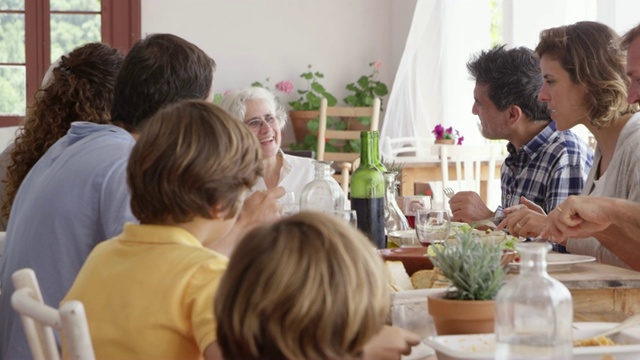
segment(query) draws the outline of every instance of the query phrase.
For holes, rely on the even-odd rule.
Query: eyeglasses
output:
[[[260,131],[262,127],[265,123],[269,126],[270,126],[276,122],[276,118],[272,115],[267,115],[263,118],[253,118],[249,120],[245,121],[245,123],[249,128],[252,131],[256,132]]]

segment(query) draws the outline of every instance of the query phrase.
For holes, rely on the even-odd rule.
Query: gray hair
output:
[[[220,105],[222,108],[233,116],[243,121],[246,113],[246,102],[249,100],[262,100],[266,102],[272,111],[281,129],[285,127],[288,118],[287,113],[282,105],[280,105],[275,96],[270,90],[260,87],[249,87],[244,89],[226,94],[223,98]]]

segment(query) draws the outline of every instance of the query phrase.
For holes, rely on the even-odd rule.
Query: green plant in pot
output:
[[[372,69],[371,74],[363,75],[353,82],[346,85],[346,89],[352,93],[343,99],[346,104],[353,107],[369,107],[373,105],[374,98],[378,97],[381,98],[388,94],[388,87],[382,82],[377,79],[380,70],[383,65],[379,60],[368,64]],[[371,118],[367,117],[361,117],[357,120],[364,125],[369,126]],[[383,110],[381,103],[381,111]]]
[[[455,238],[450,240],[444,245],[433,245],[429,247],[430,260],[438,270],[451,282],[452,286],[442,294],[429,297],[428,301],[429,311],[433,318],[438,334],[490,333],[494,332],[494,314],[495,298],[503,282],[505,271],[502,261],[503,248],[500,244],[489,241],[483,241],[473,233],[472,229],[468,228],[455,234]]]
[[[289,146],[293,150],[317,150],[318,112],[320,106],[320,102],[323,97],[327,99],[328,106],[335,106],[338,100],[330,93],[326,89],[320,82],[324,77],[324,74],[312,71],[312,66],[308,64],[308,71],[301,74],[300,77],[306,80],[307,84],[306,89],[298,89],[299,98],[288,103],[291,108],[290,115],[291,121],[293,125],[297,143]],[[331,148],[327,147],[328,151]]]

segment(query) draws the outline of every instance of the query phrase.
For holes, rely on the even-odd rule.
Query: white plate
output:
[[[573,265],[583,263],[596,261],[595,257],[583,255],[566,254],[556,253],[548,253],[546,258],[547,260],[547,271],[550,272],[566,271],[570,269]],[[509,264],[510,268],[515,271],[519,271],[520,263],[513,262]]]
[[[471,335],[451,335],[426,338],[425,343],[436,350],[438,360],[452,360],[467,359],[488,360],[494,358],[495,334],[473,334]],[[573,348],[573,360],[601,360],[605,354],[614,355],[616,360],[635,360],[640,359],[640,326],[636,326],[611,337],[613,341],[622,345],[611,346],[579,347]],[[573,339],[591,337],[618,324],[616,323],[594,323],[576,322],[574,326]]]

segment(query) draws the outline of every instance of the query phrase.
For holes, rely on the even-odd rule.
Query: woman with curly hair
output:
[[[107,45],[99,43],[89,43],[75,49],[67,55],[63,55],[53,67],[49,78],[45,77],[43,87],[37,91],[34,102],[29,108],[14,142],[0,156],[0,177],[5,188],[0,194],[2,205],[0,228],[5,229],[13,202],[20,185],[29,171],[45,152],[60,138],[67,133],[71,123],[77,121],[85,121],[97,123],[109,123],[115,78],[122,64],[124,57],[120,51]],[[6,171],[6,176],[1,175]]]

